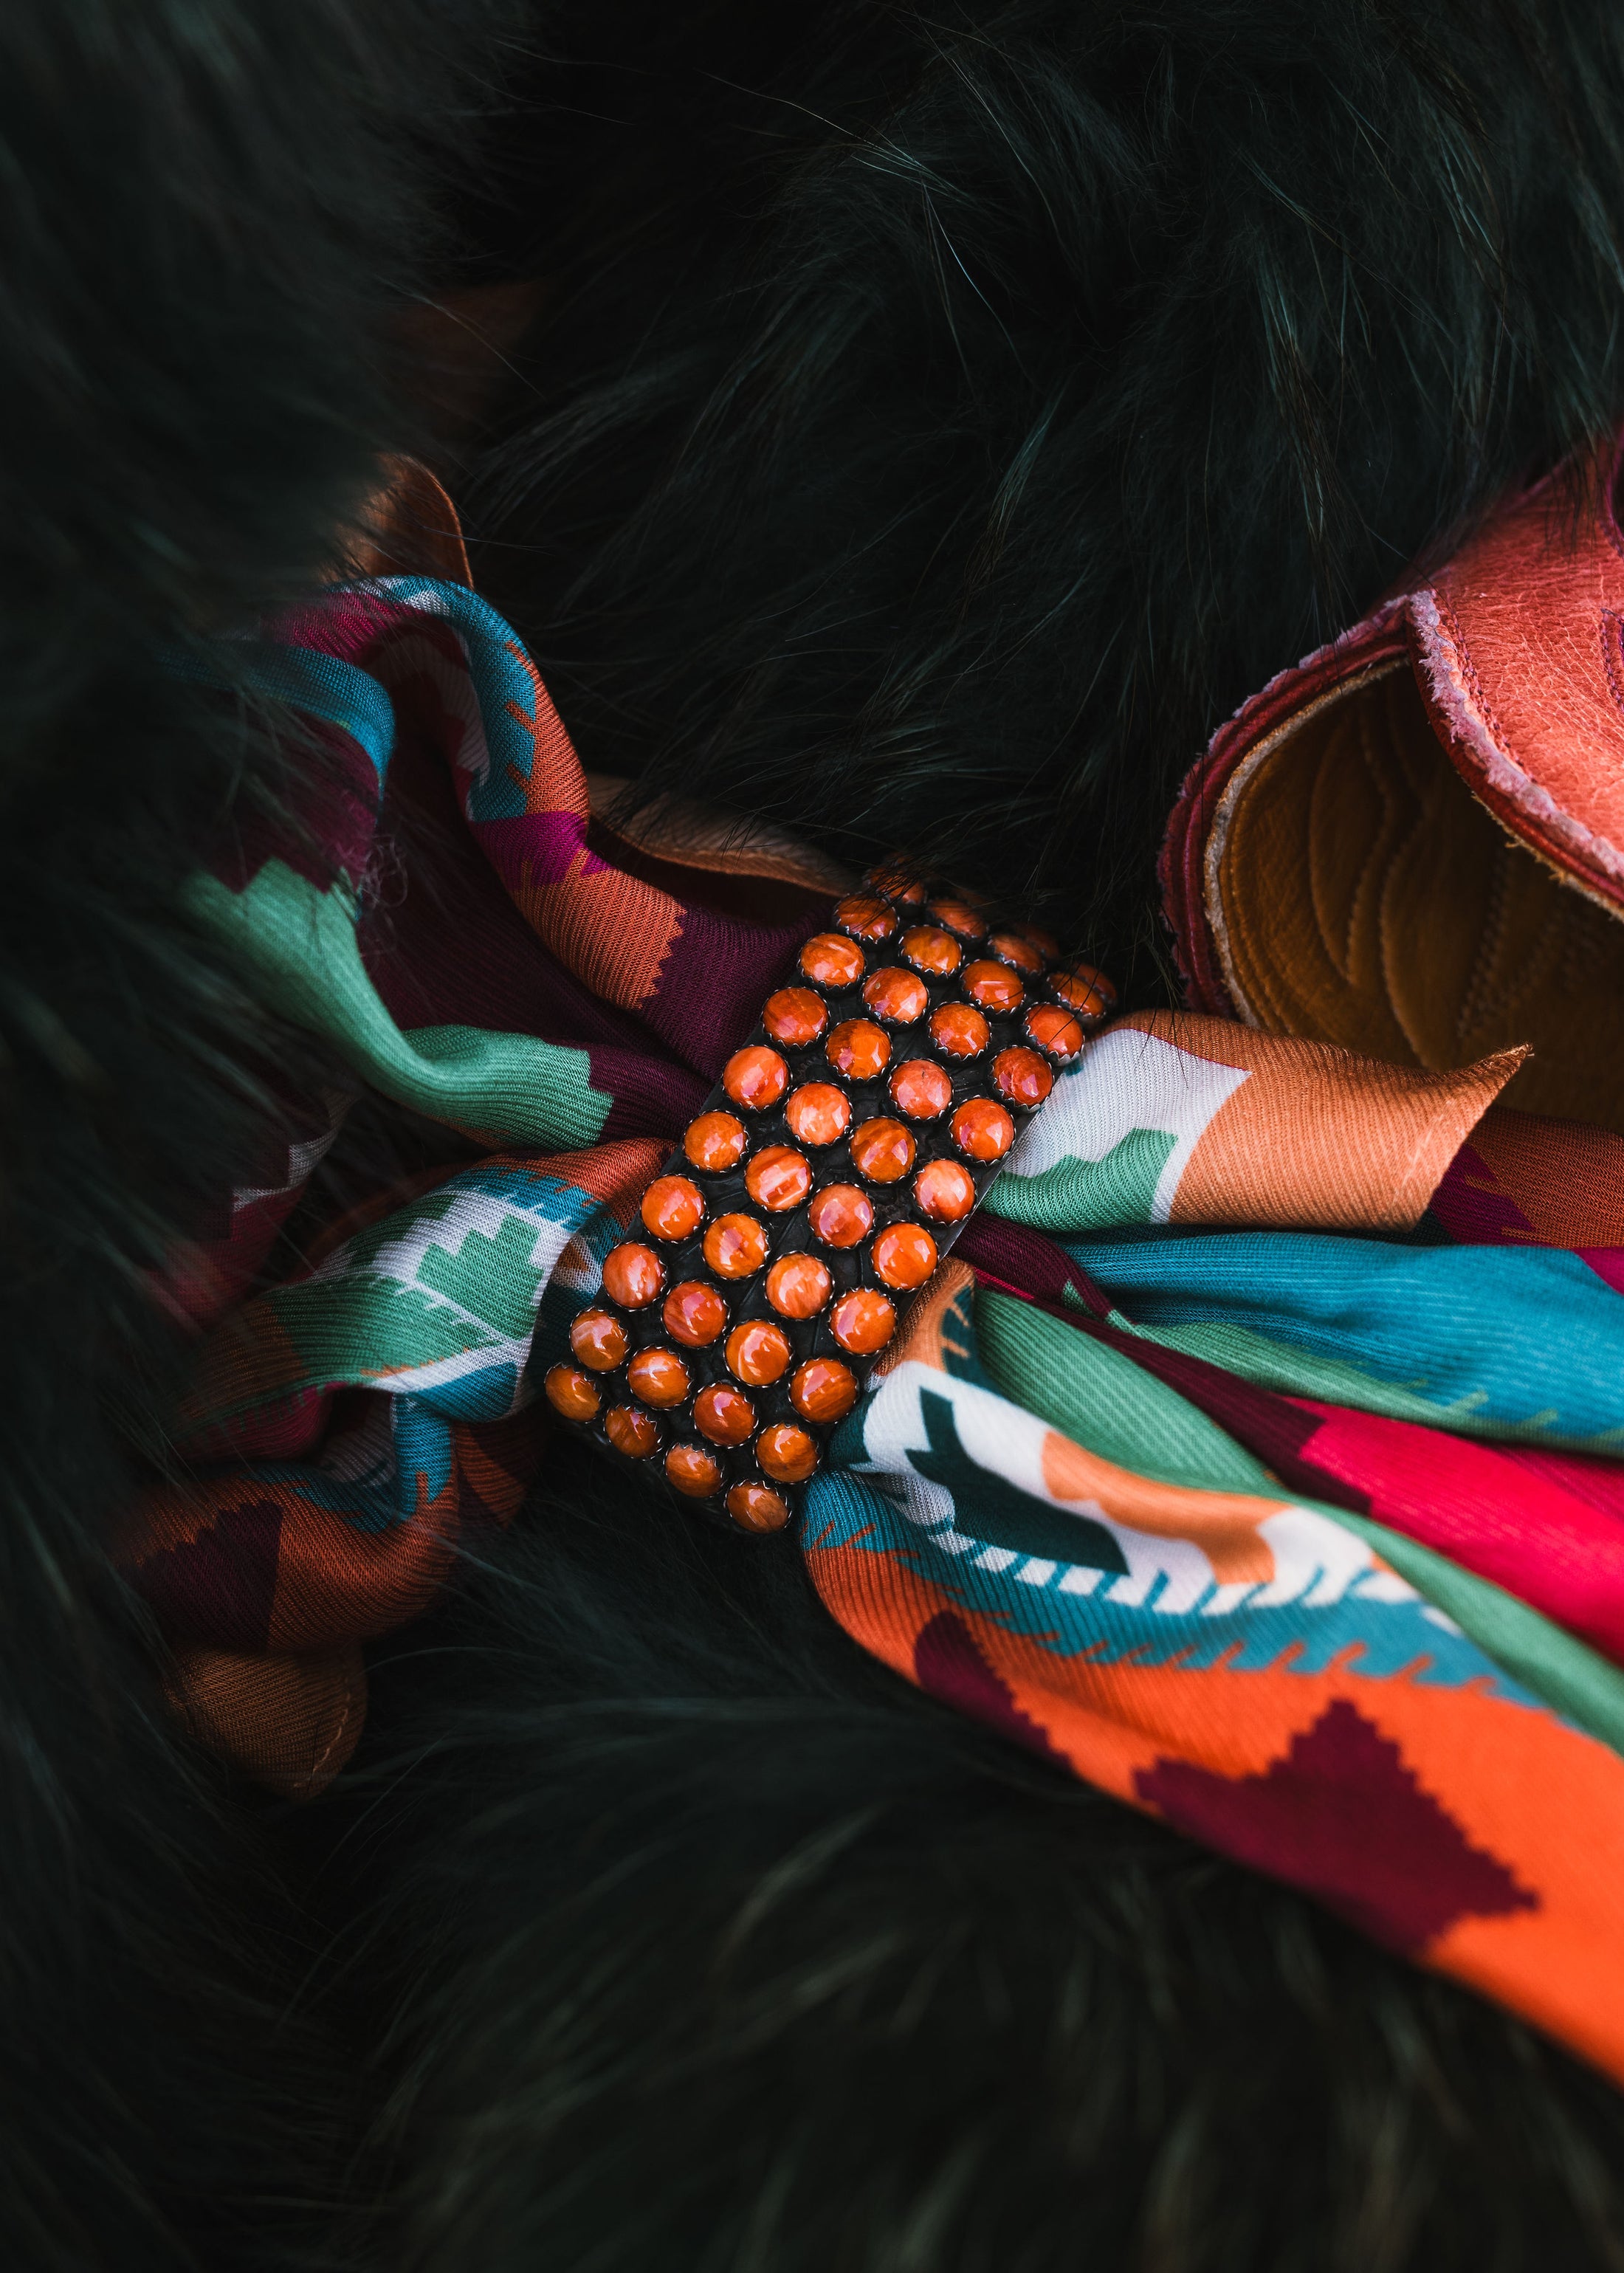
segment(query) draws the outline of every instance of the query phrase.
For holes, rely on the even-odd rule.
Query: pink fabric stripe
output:
[[[1496,1448],[1419,1426],[1306,1400],[1292,1401],[1321,1417],[1321,1425],[1301,1447],[1300,1459],[1366,1494],[1371,1515],[1513,1594],[1614,1661],[1624,1664],[1624,1474],[1617,1465],[1575,1454]]]

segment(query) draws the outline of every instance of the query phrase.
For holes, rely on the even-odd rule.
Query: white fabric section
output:
[[[1245,1605],[1268,1609],[1301,1600],[1314,1607],[1329,1606],[1355,1587],[1387,1600],[1413,1599],[1412,1590],[1393,1574],[1380,1571],[1366,1542],[1315,1510],[1261,1500],[1257,1535],[1274,1560],[1272,1580],[1217,1583],[1209,1555],[1195,1539],[1147,1533],[1108,1514],[1097,1499],[1061,1499],[1045,1482],[1043,1447],[1052,1432],[1045,1422],[986,1388],[910,1359],[884,1377],[864,1414],[864,1467],[884,1477],[909,1518],[949,1553],[972,1554],[978,1568],[1014,1572],[1018,1583],[1086,1594],[1104,1582],[1109,1602],[1165,1615],[1229,1616]],[[959,1444],[969,1459],[1049,1507],[1090,1519],[1111,1533],[1129,1568],[1117,1576],[983,1543],[976,1539],[972,1489],[961,1507],[947,1487],[914,1471],[909,1455],[932,1450],[920,1401],[921,1390],[951,1402]]]
[[[370,1276],[415,1290],[435,1309],[451,1314],[466,1334],[468,1347],[453,1354],[388,1373],[386,1385],[391,1394],[418,1393],[500,1365],[512,1365],[521,1385],[531,1345],[533,1319],[516,1336],[467,1307],[442,1287],[425,1286],[418,1277],[422,1263],[433,1251],[457,1257],[469,1235],[494,1240],[507,1223],[520,1223],[532,1235],[528,1264],[536,1275],[535,1295],[538,1301],[562,1253],[574,1234],[569,1227],[546,1217],[541,1199],[533,1212],[506,1198],[466,1189],[452,1194],[443,1213],[423,1215],[400,1235],[378,1249],[368,1266]],[[310,1277],[315,1280],[337,1279],[354,1267],[354,1242],[347,1242],[322,1262]],[[519,1402],[529,1401],[522,1384],[516,1392]]]
[[[1089,1045],[1079,1063],[1059,1079],[1050,1099],[1010,1156],[1005,1174],[1034,1178],[1066,1158],[1097,1163],[1135,1129],[1164,1133],[1177,1139],[1157,1183],[1149,1220],[1166,1221],[1187,1163],[1209,1124],[1231,1095],[1250,1076],[1246,1070],[1209,1062],[1138,1030],[1116,1025]]]

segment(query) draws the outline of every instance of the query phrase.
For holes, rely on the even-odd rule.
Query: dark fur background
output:
[[[528,368],[535,395],[469,496],[483,584],[523,628],[591,761],[775,814],[861,859],[874,843],[925,843],[1019,895],[1046,889],[1072,920],[1089,909],[1116,962],[1149,931],[1149,862],[1171,785],[1219,719],[1271,674],[1349,623],[1417,554],[1505,483],[1611,423],[1618,401],[1624,26],[1597,0],[954,0],[946,7],[834,0],[786,11],[595,0],[559,18],[542,95],[573,115],[526,135],[515,199],[536,235],[521,250],[558,280]]]
[[[288,1988],[308,1964],[270,1846],[176,1741],[161,1701],[150,1635],[107,1568],[107,1544],[132,1478],[131,1436],[151,1442],[175,1350],[144,1277],[178,1233],[220,1228],[232,1177],[266,1158],[269,1069],[302,1054],[265,1026],[173,906],[176,885],[241,799],[274,788],[266,755],[239,724],[163,673],[158,649],[234,629],[312,579],[373,476],[376,447],[408,431],[383,349],[392,309],[410,286],[478,91],[460,80],[475,8],[411,0],[27,0],[0,11],[0,2262],[55,2273],[295,2262],[325,2250],[348,2083],[310,2025],[288,2014]]]
[[[1047,894],[1142,991],[1162,986],[1149,856],[1170,788],[1217,717],[1505,484],[1611,425],[1623,407],[1624,56],[1607,0],[1003,6],[485,6],[427,0],[20,0],[0,21],[0,2258],[44,2269],[333,2265],[573,2273],[1017,2273],[1608,2267],[1624,2262],[1624,2112],[1615,2093],[1501,2015],[1381,1954],[1309,1906],[1061,1782],[857,1658],[812,1604],[789,1545],[715,1539],[562,1452],[507,1554],[381,1658],[369,1744],[347,1788],[298,1819],[228,1789],[168,1728],[150,1635],[109,1576],[105,1547],[139,1458],[158,1452],[173,1365],[142,1274],[275,1139],[273,1096],[314,1076],[174,915],[174,889],[211,834],[281,780],[262,739],[162,675],[155,649],[227,631],[315,576],[385,446],[427,446],[399,313],[453,290],[539,278],[543,314],[485,438],[443,445],[475,530],[481,584],[529,638],[588,763],[791,821],[855,858],[905,840],[995,885]],[[364,1182],[390,1136],[370,1118],[330,1177]]]

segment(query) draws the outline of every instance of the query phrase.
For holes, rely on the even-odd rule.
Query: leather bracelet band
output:
[[[1115,1003],[1114,988],[1090,965],[1063,960],[1051,937],[1026,923],[994,926],[967,896],[938,896],[902,866],[874,871],[800,951],[794,981],[769,996],[756,1031],[728,1061],[721,1082],[641,1200],[642,1233],[606,1257],[602,1293],[572,1323],[573,1363],[552,1366],[543,1384],[553,1409],[614,1454],[663,1477],[682,1495],[748,1532],[781,1529],[897,1329],[899,1302],[925,1285],[999,1174],[1019,1135]]]

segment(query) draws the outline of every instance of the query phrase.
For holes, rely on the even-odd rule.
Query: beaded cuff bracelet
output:
[[[899,1302],[925,1284],[1000,1170],[1020,1133],[1116,1001],[1111,983],[1088,964],[1065,962],[1049,935],[1024,923],[994,927],[966,897],[933,897],[924,882],[898,867],[873,872],[800,951],[797,980],[770,995],[756,1032],[728,1061],[719,1085],[641,1201],[642,1238],[625,1241],[606,1257],[601,1295],[580,1312],[570,1329],[573,1363],[554,1365],[543,1384],[553,1409],[615,1454],[662,1474],[677,1492],[748,1532],[776,1531],[791,1519],[798,1488],[818,1469],[829,1433],[856,1405],[868,1373],[895,1336]]]

